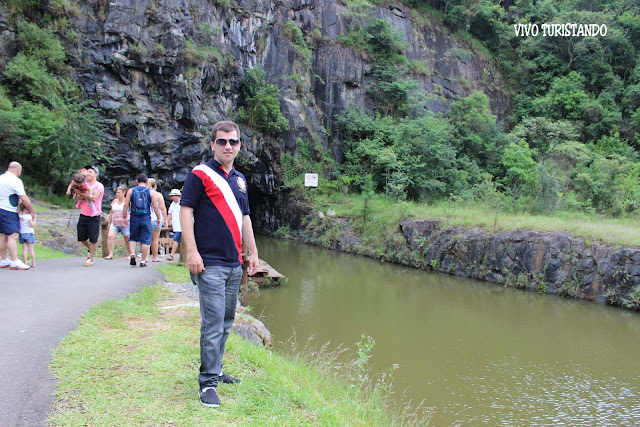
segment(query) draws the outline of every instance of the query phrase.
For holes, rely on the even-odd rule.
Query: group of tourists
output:
[[[115,193],[116,197],[112,202],[107,224],[108,228],[107,243],[108,254],[104,259],[113,260],[116,235],[121,234],[125,243],[127,258],[132,266],[137,265],[135,249],[138,242],[141,246],[141,254],[140,267],[147,267],[149,253],[153,253],[153,261],[160,261],[158,256],[159,236],[163,227],[168,228],[168,215],[162,194],[156,191],[157,185],[155,179],[149,178],[143,172],[136,177],[137,185],[129,189],[122,185],[117,187]],[[102,200],[104,193],[104,187],[97,179],[100,170],[94,166],[88,166],[84,169],[86,173],[86,181],[83,186],[70,186],[78,202],[77,206],[81,211],[77,226],[78,241],[88,248],[87,258],[84,264],[87,268],[93,265],[99,235]],[[174,229],[180,230],[179,217],[172,220]],[[174,234],[175,248],[180,241],[180,234]],[[180,194],[180,190],[173,189],[172,194]],[[173,259],[174,249],[169,259]]]
[[[167,224],[172,223],[174,235],[171,251],[167,258],[172,261],[179,244],[183,239],[187,266],[193,283],[198,287],[201,317],[199,392],[200,403],[208,407],[220,407],[217,388],[220,383],[233,384],[242,381],[223,372],[222,360],[227,339],[234,320],[239,288],[243,272],[243,241],[247,248],[248,275],[257,273],[259,259],[251,221],[246,178],[232,166],[241,148],[240,131],[236,123],[222,120],[213,126],[210,144],[213,156],[208,162],[194,167],[187,177],[182,191],[172,188],[170,195],[172,202],[168,211],[161,193],[156,191],[156,182],[143,173],[137,175],[137,185],[132,188],[117,186],[109,215],[108,252],[106,259],[113,259],[115,239],[119,232],[123,236],[130,265],[136,266],[136,244],[140,242],[142,254],[139,266],[146,267],[151,252],[153,262],[158,260],[158,247],[153,240]],[[33,228],[36,221],[36,214],[20,179],[22,168],[18,162],[11,162],[6,173],[0,176],[0,267],[26,271],[26,251],[31,251],[32,267],[35,267],[34,240]],[[80,211],[77,227],[77,238],[87,249],[87,256],[84,266],[92,267],[100,229],[104,186],[98,181],[99,169],[95,166],[87,166],[75,175],[67,190],[68,194],[72,193]],[[17,259],[17,240],[24,241],[24,261]],[[22,214],[26,222],[23,234]]]
[[[170,224],[173,230],[172,246],[167,256],[167,260],[173,260],[181,240],[181,231],[179,217],[181,190],[177,189],[171,189],[170,196],[172,200],[168,213],[161,193],[156,191],[156,186],[154,178],[148,178],[145,185],[140,185],[146,179],[140,174],[137,179],[142,179],[143,181],[138,181],[138,185],[149,189],[151,203],[159,208],[162,213],[160,224],[158,227],[158,217],[154,208],[150,207],[151,234],[150,251],[153,263],[161,261],[159,248],[160,234],[163,229],[167,231]],[[108,231],[107,242],[108,253],[105,259],[112,260],[114,256],[115,241],[119,233],[122,237],[127,254],[126,259],[135,261],[135,247],[137,242],[144,244],[143,240],[130,240],[130,222],[132,221],[131,213],[128,206],[125,214],[125,201],[128,190],[126,186],[121,185],[116,188],[115,197],[112,202],[107,224]],[[135,215],[132,220],[137,222],[142,219],[139,215]],[[137,223],[135,228],[139,231]],[[147,236],[143,236],[145,242]]]

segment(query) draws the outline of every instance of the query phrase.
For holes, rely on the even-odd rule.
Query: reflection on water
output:
[[[636,425],[640,419],[640,411],[638,391],[638,377],[625,381],[602,375],[598,372],[585,372],[583,366],[577,365],[522,363],[514,358],[493,362],[478,372],[469,372],[460,375],[456,390],[451,390],[451,399],[441,405],[439,419],[453,420],[464,425],[506,425],[571,426]],[[430,386],[441,386],[450,390],[446,383],[440,385],[429,382]]]
[[[640,317],[637,313],[505,288],[470,280],[379,263],[366,258],[317,249],[295,243],[259,238],[260,255],[290,279],[280,288],[262,290],[260,297],[250,302],[277,340],[285,343],[294,332],[299,343],[314,335],[318,341],[347,345],[353,349],[362,334],[371,335],[376,341],[372,361],[378,371],[388,371],[393,363],[399,364],[394,383],[398,391],[406,390],[406,396],[416,402],[426,399],[426,404],[436,409],[431,425],[640,425]]]
[[[312,312],[314,296],[314,284],[313,280],[307,279],[302,279],[301,284],[301,296],[300,300],[298,313],[300,317],[307,320]]]

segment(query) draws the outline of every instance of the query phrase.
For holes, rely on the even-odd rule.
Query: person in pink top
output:
[[[121,233],[127,253],[126,259],[129,260],[132,253],[129,244],[129,237],[130,233],[128,224],[129,220],[129,214],[125,211],[125,207],[124,203],[127,190],[125,186],[121,185],[116,188],[115,193],[116,197],[111,204],[111,210],[109,215],[107,229],[108,227],[108,255],[104,258],[108,260],[113,259],[113,255],[116,237],[118,233]]]
[[[89,190],[88,192],[74,188],[75,195],[80,201],[78,204],[81,210],[77,226],[77,231],[78,241],[88,248],[87,259],[83,265],[87,267],[92,266],[100,230],[100,224],[101,208],[104,191],[104,185],[97,181],[99,173],[97,166],[86,166],[86,185]],[[89,202],[94,202],[94,210]]]
[[[71,190],[76,189],[85,193],[90,193],[91,189],[88,185],[86,179],[86,169],[82,169],[74,175],[71,183],[70,183],[67,191],[69,192]],[[95,203],[91,201],[88,201],[89,206],[94,214],[95,212]],[[80,200],[76,206],[76,207],[80,208]],[[78,200],[78,198],[74,196],[74,200]]]

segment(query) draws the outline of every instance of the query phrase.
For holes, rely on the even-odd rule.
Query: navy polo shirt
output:
[[[187,177],[184,185],[180,204],[193,208],[194,221],[194,232],[197,248],[203,260],[205,266],[219,266],[236,267],[242,264],[242,238],[241,234],[243,216],[250,214],[247,190],[247,183],[244,175],[233,168],[228,175],[220,163],[212,159],[205,164],[196,166]]]

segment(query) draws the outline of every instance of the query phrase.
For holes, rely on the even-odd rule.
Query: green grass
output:
[[[41,212],[49,211],[50,209],[49,207],[39,204],[38,202],[32,199],[30,199],[34,208],[36,212],[36,213]]]
[[[176,304],[170,292],[162,286],[146,288],[130,297],[101,304],[91,309],[80,321],[77,330],[66,336],[53,354],[52,369],[59,379],[58,398],[48,424],[53,426],[102,425],[134,426],[143,425],[161,425],[184,426],[207,425],[279,426],[284,425],[350,425],[360,426],[428,423],[428,415],[414,416],[387,407],[386,384],[365,390],[336,373],[327,362],[326,353],[315,353],[320,364],[316,366],[300,357],[290,356],[257,346],[231,333],[225,356],[225,370],[243,379],[243,384],[218,386],[222,406],[217,410],[200,405],[197,395],[197,379],[199,363],[199,315],[197,307],[159,308]]]
[[[313,197],[314,206],[326,213],[330,208],[336,211],[337,216],[349,219],[354,227],[361,235],[366,243],[375,244],[381,239],[385,239],[389,231],[398,229],[397,223],[407,218],[440,220],[442,228],[461,227],[477,227],[493,232],[521,229],[533,229],[545,231],[567,231],[589,243],[595,241],[614,246],[636,247],[640,245],[640,229],[637,218],[609,218],[581,212],[557,212],[551,215],[537,215],[510,213],[479,203],[451,202],[441,202],[431,205],[395,200],[391,198],[387,201],[383,195],[376,195],[369,201],[369,216],[365,226],[363,219],[363,211],[364,199],[359,195],[347,195],[336,193],[329,195],[316,193]]]
[[[21,176],[26,190],[30,198],[33,199],[41,200],[47,203],[59,206],[63,208],[73,208],[75,205],[71,197],[65,194],[63,189],[61,193],[51,192],[46,188],[40,184],[33,178],[27,175],[23,174]],[[39,206],[41,207],[36,207],[36,212],[49,209]],[[68,180],[71,181],[71,175]]]
[[[181,283],[190,282],[191,280],[189,272],[185,267],[175,263],[173,264],[163,264],[158,267],[159,271],[164,274],[166,282],[173,283]]]
[[[63,258],[67,257],[71,257],[73,255],[68,255],[62,252],[40,245],[36,243],[35,246],[36,261]],[[22,260],[23,249],[23,245],[18,244],[18,258]],[[28,259],[30,262],[30,256],[28,252]]]

